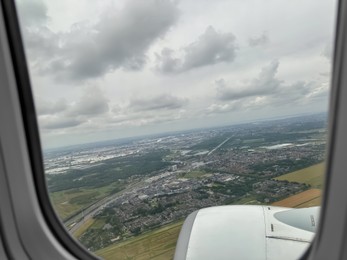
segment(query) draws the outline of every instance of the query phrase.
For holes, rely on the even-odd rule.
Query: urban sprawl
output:
[[[94,251],[167,224],[184,219],[192,212],[201,208],[219,205],[240,204],[268,204],[310,188],[308,184],[276,180],[275,177],[324,161],[326,137],[326,114],[315,115],[209,129],[204,129],[91,144],[46,151],[44,155],[48,188],[54,206],[68,230],[72,233],[81,228],[86,221],[93,219],[95,223],[77,238],[90,250]]]

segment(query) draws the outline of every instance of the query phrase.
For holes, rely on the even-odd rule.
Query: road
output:
[[[207,154],[207,156],[211,155],[211,154],[221,147],[223,145],[230,140],[231,137],[228,138],[221,143]]]
[[[64,223],[70,233],[74,233],[76,231],[82,226],[84,222],[93,217],[96,213],[104,208],[115,200],[121,195],[126,192],[133,191],[134,188],[139,188],[144,183],[141,181],[138,182],[130,184],[127,188],[117,193],[100,200],[89,207],[83,210],[83,212],[77,215],[73,218],[68,221],[68,223]],[[74,224],[72,227],[70,225]]]

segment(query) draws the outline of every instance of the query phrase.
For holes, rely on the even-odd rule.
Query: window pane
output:
[[[184,220],[191,212],[207,207],[225,205],[270,205],[281,214],[276,215],[277,220],[290,225],[292,219],[275,206],[294,208],[310,208],[320,205],[323,180],[334,27],[336,2],[327,0],[287,1],[282,0],[214,1],[173,0],[123,1],[84,1],[16,0],[35,100],[43,150],[46,180],[52,204],[67,230],[89,250],[107,259],[169,259],[173,257],[178,235]],[[316,230],[303,228],[304,245],[299,253],[307,247]],[[312,218],[310,224],[315,227],[318,219]]]

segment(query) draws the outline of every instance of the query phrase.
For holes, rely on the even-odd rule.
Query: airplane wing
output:
[[[275,260],[296,259],[300,257],[313,239],[318,223],[319,211],[319,207],[296,209],[268,206],[245,206],[222,206],[206,208],[196,211],[189,215],[185,221],[180,233],[176,248],[174,260],[205,260],[215,259],[222,260],[226,259]]]

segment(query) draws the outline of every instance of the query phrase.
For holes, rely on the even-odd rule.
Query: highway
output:
[[[132,191],[135,188],[141,187],[141,183],[143,185],[142,181],[130,184],[127,188],[117,193],[110,196],[104,198],[85,209],[81,213],[70,219],[66,222],[64,224],[67,228],[68,230],[71,234],[78,230],[83,224],[84,222],[93,217],[96,213],[104,208],[111,203],[121,195],[126,192]]]
[[[228,138],[221,143],[207,154],[207,156],[211,155],[211,154],[221,147],[223,145],[230,140],[231,137]]]

